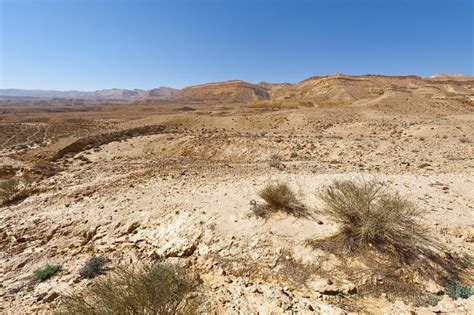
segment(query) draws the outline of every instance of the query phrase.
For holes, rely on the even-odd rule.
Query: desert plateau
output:
[[[108,290],[106,279],[156,264],[174,274],[187,274],[175,285],[184,291],[176,303],[157,313],[248,314],[472,314],[474,310],[474,102],[474,77],[445,74],[430,76],[336,75],[311,77],[297,83],[254,83],[230,81],[197,85],[181,89],[113,90],[90,92],[47,92],[1,90],[0,104],[0,314],[79,312],[89,297],[81,298],[80,292]],[[369,220],[358,213],[360,205],[373,215]],[[89,314],[112,314],[98,308]]]

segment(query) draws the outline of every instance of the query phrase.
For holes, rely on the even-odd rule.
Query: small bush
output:
[[[437,305],[439,301],[439,298],[436,296],[432,294],[429,294],[425,299],[423,305],[423,306],[428,307],[433,307]]]
[[[279,170],[283,170],[285,167],[285,166],[281,161],[280,157],[277,155],[272,155],[270,158],[269,164],[270,166]]]
[[[196,312],[195,308],[198,302],[197,298],[191,299],[190,293],[195,289],[196,283],[194,279],[182,269],[173,265],[163,264],[152,266],[147,266],[133,270],[121,266],[107,276],[97,280],[89,287],[79,292],[66,295],[62,297],[63,306],[61,312],[73,314],[188,314]]]
[[[404,247],[414,245],[419,235],[420,239],[423,231],[417,221],[420,213],[414,205],[396,192],[389,191],[380,183],[373,181],[364,182],[336,181],[320,195],[326,205],[323,212],[342,225],[341,232],[345,239],[345,243],[351,249],[360,248],[366,246],[392,247],[392,249],[403,251]]]
[[[86,163],[90,163],[91,161],[85,156],[81,154],[82,155],[78,155],[76,158],[76,159]]]
[[[276,184],[268,184],[259,192],[259,196],[266,201],[268,205],[272,208],[276,210],[283,210],[292,206],[298,202],[296,196],[289,186],[285,183],[278,183]]]
[[[38,282],[42,282],[50,278],[62,269],[62,265],[47,265],[46,267],[39,269],[38,270],[34,272],[33,278]]]
[[[103,271],[102,267],[107,261],[108,260],[104,257],[92,257],[87,261],[85,265],[79,272],[80,276],[84,278],[90,279],[102,273]]]
[[[472,270],[472,258],[468,255],[451,253],[443,244],[428,236],[425,229],[417,222],[421,213],[414,205],[396,192],[389,189],[382,184],[374,181],[364,182],[336,181],[319,195],[326,204],[322,211],[340,224],[339,232],[326,238],[309,240],[308,244],[317,249],[336,255],[343,263],[336,269],[357,285],[358,294],[377,296],[383,293],[403,298],[404,300],[417,305],[432,305],[436,303],[435,296],[426,296],[426,289],[419,280],[432,281],[441,286],[445,286],[461,279]],[[466,292],[466,288],[452,288],[454,292]]]
[[[454,282],[453,284],[449,286],[447,292],[449,296],[453,299],[457,299],[459,298],[466,299],[470,297],[470,296],[474,294],[474,292],[471,286],[463,284],[459,282]]]
[[[4,181],[0,182],[0,202],[2,203],[7,202],[8,199],[12,196],[18,192],[19,180],[19,179],[14,177]]]
[[[296,216],[303,216],[307,214],[305,209],[298,200],[295,194],[291,189],[286,183],[277,183],[275,184],[268,184],[259,192],[259,196],[266,202],[266,205],[258,205],[254,206],[254,213],[260,217],[266,217],[269,213],[279,211],[283,211]]]
[[[24,177],[13,177],[4,181],[0,181],[0,206],[3,205],[15,204],[29,197],[30,193],[26,188],[28,184],[32,182],[32,178],[26,176]]]

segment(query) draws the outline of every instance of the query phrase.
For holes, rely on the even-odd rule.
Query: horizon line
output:
[[[183,86],[182,88],[178,88],[164,85],[153,87],[149,89],[143,88],[125,88],[121,87],[103,88],[95,89],[91,90],[69,89],[40,88],[29,88],[5,87],[0,87],[0,90],[15,90],[44,91],[67,92],[93,92],[109,90],[127,90],[148,91],[153,89],[166,88],[181,90],[187,88],[204,85],[211,84],[230,82],[234,81],[243,82],[256,85],[263,83],[272,84],[297,84],[315,77],[322,77],[320,78],[342,75],[342,76],[357,77],[371,76],[392,77],[408,77],[431,78],[441,75],[456,76],[462,76],[474,78],[473,74],[461,73],[457,73],[441,72],[426,76],[415,74],[382,74],[378,73],[352,74],[348,74],[340,72],[329,73],[331,74],[319,75],[312,75],[302,80],[294,82],[271,82],[265,81],[253,82],[240,79],[232,79],[220,81],[214,81],[204,82]]]

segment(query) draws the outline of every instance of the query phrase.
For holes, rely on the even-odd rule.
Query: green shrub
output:
[[[454,282],[453,284],[449,286],[447,292],[449,296],[453,299],[457,299],[459,298],[466,299],[470,297],[470,296],[474,294],[474,292],[471,286],[463,284],[459,282]]]
[[[87,163],[91,163],[91,161],[85,156],[81,154],[82,155],[78,155],[76,158],[76,159],[81,161],[87,164]]]
[[[85,265],[78,273],[82,276],[81,277],[90,279],[102,273],[103,271],[102,267],[107,261],[108,260],[104,257],[92,257],[87,261]]]
[[[430,294],[425,298],[423,305],[423,306],[428,307],[433,307],[437,305],[439,301],[439,299],[436,295]]]
[[[62,265],[47,265],[46,267],[39,269],[35,271],[33,277],[36,281],[41,282],[42,282],[50,278],[62,269]]]
[[[62,313],[79,314],[188,314],[196,312],[195,308],[198,302],[197,298],[191,299],[190,293],[196,288],[196,282],[193,277],[177,266],[161,263],[154,266],[146,266],[132,270],[121,266],[105,277],[99,278],[92,283],[92,285],[76,293],[67,294],[62,297]]]

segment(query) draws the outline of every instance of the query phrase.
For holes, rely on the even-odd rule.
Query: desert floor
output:
[[[199,274],[207,308],[219,313],[279,313],[286,312],[341,314],[352,312],[398,314],[444,312],[452,314],[467,314],[474,311],[474,298],[452,300],[437,283],[420,280],[421,296],[409,298],[399,289],[384,292],[384,274],[374,271],[358,278],[354,276],[358,262],[356,256],[344,258],[308,245],[309,240],[328,238],[338,232],[338,225],[320,212],[324,204],[317,194],[337,179],[366,180],[375,179],[406,196],[422,210],[421,224],[427,228],[430,238],[444,247],[443,259],[459,255],[472,257],[474,251],[474,107],[466,105],[440,106],[421,111],[413,103],[390,107],[363,105],[321,108],[265,109],[236,105],[215,104],[203,106],[169,104],[161,106],[142,105],[132,108],[126,105],[46,105],[39,107],[4,106],[0,122],[3,132],[0,159],[4,181],[14,176],[34,177],[29,198],[0,207],[0,312],[13,313],[54,310],[61,302],[61,294],[81,289],[93,280],[81,279],[77,272],[91,256],[108,257],[110,270],[121,264],[134,265],[161,260],[175,262]],[[251,204],[263,202],[257,193],[269,182],[287,182],[308,209],[308,217],[297,217],[281,212],[264,219],[256,217]],[[64,268],[53,278],[33,286],[28,285],[33,272],[47,264],[61,264]],[[473,266],[467,263],[459,277],[472,286]],[[436,307],[423,304],[424,293],[440,300]],[[374,281],[374,292],[365,289]],[[161,126],[150,131],[143,126]]]

